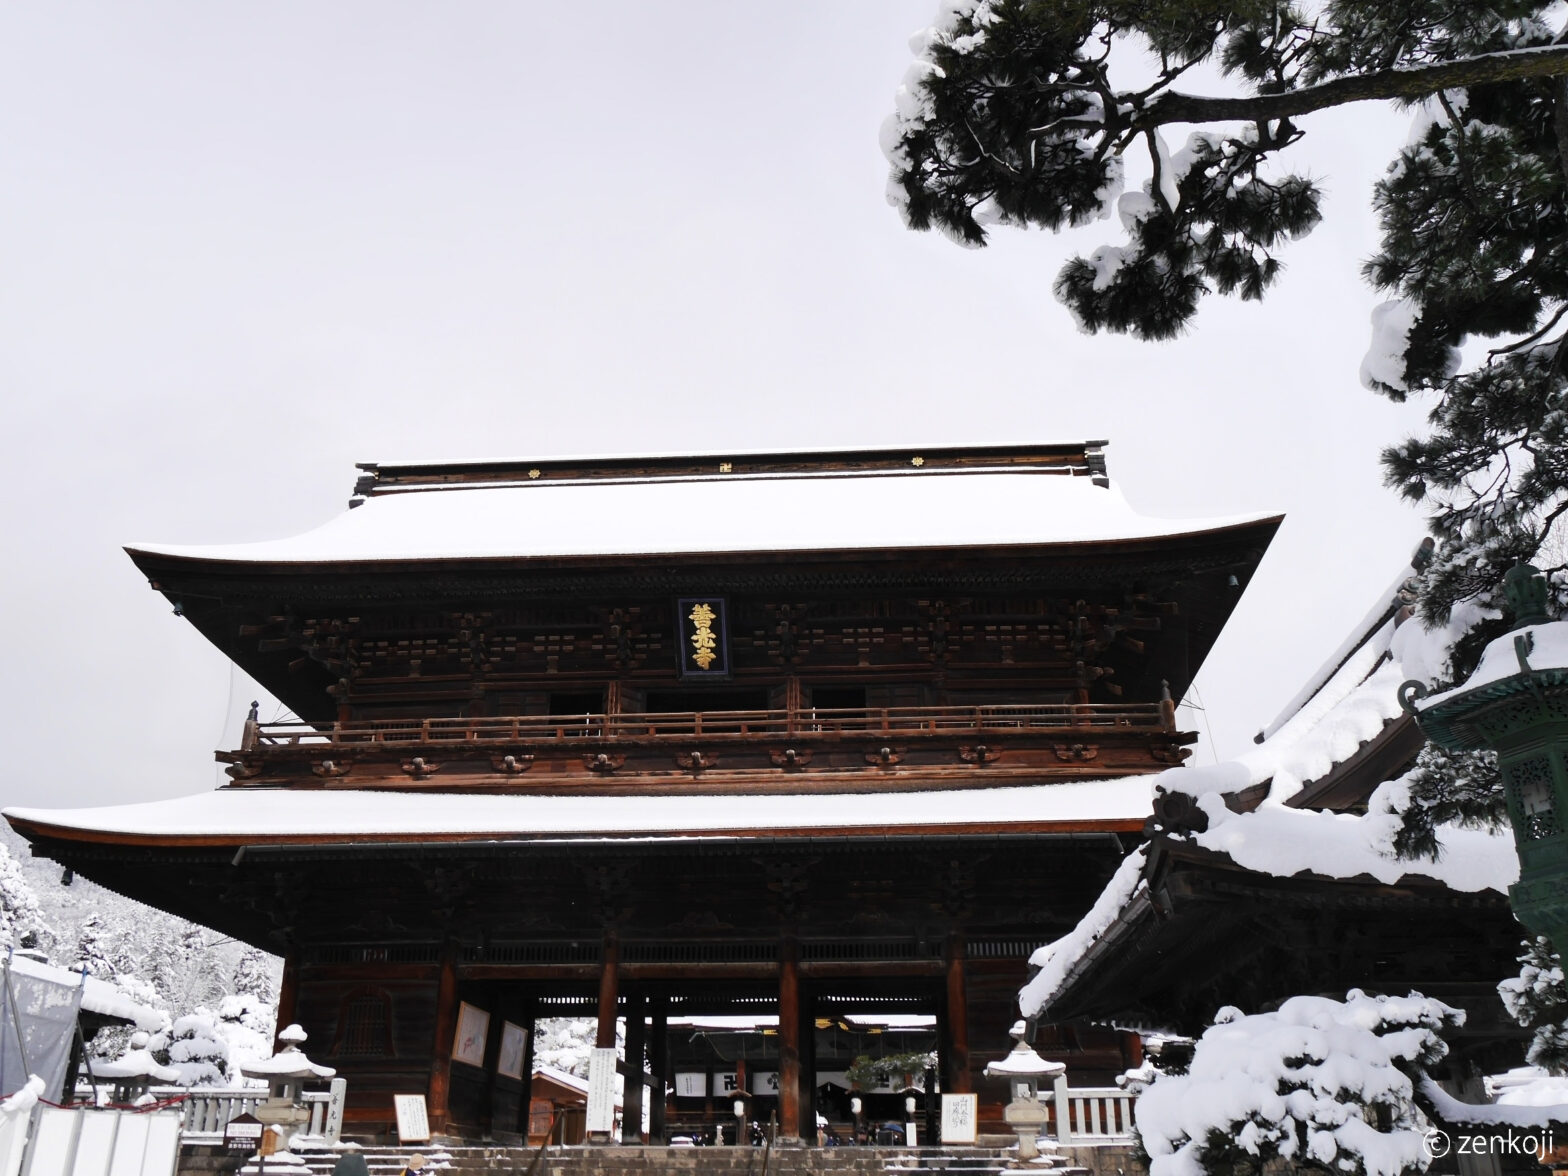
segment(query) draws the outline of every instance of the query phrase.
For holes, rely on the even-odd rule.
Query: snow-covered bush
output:
[[[1462,1023],[1464,1013],[1415,993],[1403,998],[1371,997],[1353,989],[1344,1001],[1300,995],[1285,1002],[1277,1012],[1246,1016],[1234,1008],[1223,1009],[1199,1040],[1186,1075],[1158,1075],[1136,1104],[1135,1124],[1150,1161],[1150,1176],[1197,1176],[1202,1173],[1259,1173],[1271,1159],[1352,1176],[1395,1176],[1424,1169],[1427,1161],[1411,1101],[1412,1081],[1399,1066],[1428,1066],[1447,1054],[1440,1033]]]
[[[1520,976],[1503,980],[1498,986],[1498,992],[1509,1014],[1523,1027],[1533,1032],[1526,1061],[1555,1075],[1568,1073],[1568,990],[1559,957],[1545,936],[1524,942],[1524,954],[1519,957]]]
[[[168,1065],[179,1072],[177,1083],[183,1087],[224,1086],[228,1081],[228,1048],[220,1036],[212,1018],[203,1012],[181,1017],[167,1030],[153,1038],[152,1045],[155,1055],[166,1057]]]
[[[230,1083],[236,1085],[244,1084],[241,1068],[253,1061],[272,1056],[275,1025],[275,1003],[250,994],[237,994],[223,999],[217,1007],[215,1027],[217,1034],[227,1048]]]

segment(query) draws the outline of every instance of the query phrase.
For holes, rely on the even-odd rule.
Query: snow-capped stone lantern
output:
[[[303,1101],[303,1086],[308,1081],[333,1078],[335,1069],[313,1063],[298,1047],[308,1036],[298,1024],[291,1024],[278,1034],[278,1040],[285,1045],[270,1058],[256,1060],[242,1066],[241,1071],[246,1077],[266,1079],[269,1084],[269,1097],[254,1111],[256,1118],[269,1125],[303,1124],[309,1121],[310,1111]]]
[[[131,1035],[126,1052],[114,1061],[97,1063],[93,1068],[93,1078],[110,1079],[114,1084],[114,1101],[123,1104],[134,1104],[148,1097],[148,1087],[155,1081],[167,1084],[175,1082],[179,1077],[179,1072],[173,1068],[161,1065],[154,1059],[148,1048],[149,1034],[140,1031]]]
[[[1036,1140],[1049,1118],[1047,1105],[1040,1100],[1040,1084],[1047,1079],[1054,1079],[1065,1071],[1064,1063],[1044,1060],[1026,1041],[1027,1029],[1024,1021],[1018,1021],[1010,1031],[1016,1042],[1013,1050],[1001,1060],[989,1063],[984,1070],[985,1077],[1005,1079],[1013,1096],[1003,1111],[1003,1119],[1018,1135],[1020,1160],[1032,1159],[1038,1155]]]
[[[1431,741],[1449,750],[1495,750],[1520,864],[1520,880],[1510,887],[1511,904],[1521,923],[1533,933],[1547,936],[1560,952],[1568,948],[1568,752],[1568,621],[1549,622],[1546,613],[1547,585],[1544,576],[1533,566],[1521,563],[1505,574],[1505,595],[1516,619],[1512,630],[1489,643],[1470,679],[1447,691],[1428,696],[1422,683],[1410,680],[1400,687],[1400,703]]]

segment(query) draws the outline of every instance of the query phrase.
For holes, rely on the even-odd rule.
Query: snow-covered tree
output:
[[[98,979],[108,979],[113,977],[113,968],[107,956],[103,942],[103,920],[97,912],[89,912],[79,924],[73,958],[69,966],[73,969],[85,969],[88,974]]]
[[[211,1016],[203,1012],[179,1017],[165,1033],[154,1036],[151,1045],[155,1056],[179,1072],[178,1085],[192,1087],[225,1085],[228,1081],[229,1051]]]
[[[1374,809],[1385,804],[1400,816],[1401,823],[1392,845],[1398,856],[1405,858],[1435,858],[1438,848],[1437,827],[1447,823],[1464,827],[1501,829],[1507,826],[1506,804],[1494,752],[1451,752],[1429,743],[1419,752],[1414,768],[1393,785],[1383,785],[1371,801]]]
[[[237,993],[222,999],[216,1011],[215,1030],[227,1049],[230,1083],[242,1084],[241,1067],[249,1062],[270,1057],[273,1051],[276,1011],[275,997],[265,999],[253,994]]]
[[[277,997],[276,958],[253,947],[246,946],[235,969],[231,987],[234,995],[254,997],[263,1005],[274,1005]]]
[[[1501,571],[1534,553],[1568,504],[1568,105],[1568,20],[1560,6],[1504,0],[1332,0],[1310,5],[1278,1],[950,0],[923,36],[882,139],[891,164],[890,198],[914,229],[939,229],[965,245],[984,245],[995,227],[1067,228],[1119,213],[1123,237],[1065,265],[1055,291],[1084,328],[1166,339],[1184,330],[1209,292],[1260,299],[1281,273],[1280,248],[1319,223],[1319,187],[1282,166],[1319,109],[1367,100],[1419,103],[1415,129],[1372,195],[1383,238],[1364,275],[1391,299],[1377,314],[1362,381],[1391,399],[1428,398],[1431,430],[1384,453],[1386,479],[1403,495],[1428,507],[1441,548],[1422,580],[1427,623],[1442,623],[1458,599],[1499,603]],[[1123,192],[1126,162],[1146,157],[1149,178],[1140,191]],[[1223,79],[1212,94],[1187,93],[1180,84],[1207,71]],[[1191,127],[1185,144],[1169,151],[1163,134]]]
[[[534,1056],[536,1064],[550,1067],[585,1078],[588,1076],[590,1055],[596,1039],[597,1022],[590,1018],[544,1018],[536,1021]]]
[[[4,847],[0,845],[0,943],[6,946],[47,950],[53,940],[53,934],[45,921],[37,898],[14,858]]]
[[[1199,1172],[1259,1175],[1270,1161],[1351,1176],[1396,1176],[1424,1169],[1423,1130],[1411,1104],[1415,1088],[1407,1070],[1424,1069],[1447,1055],[1441,1033],[1462,1023],[1464,1014],[1440,1002],[1414,994],[1404,998],[1370,997],[1353,989],[1343,1002],[1323,997],[1298,996],[1284,1002],[1276,1012],[1248,1016],[1233,1008],[1222,1009],[1197,1043],[1186,1074],[1156,1074],[1136,1105],[1135,1126],[1150,1160],[1150,1176],[1196,1176]]]
[[[1523,942],[1524,953],[1519,958],[1521,969],[1519,976],[1503,980],[1498,986],[1498,991],[1509,1014],[1524,1028],[1532,1031],[1532,1040],[1527,1055],[1528,1062],[1559,1076],[1568,1072],[1568,989],[1559,957],[1544,936]]]

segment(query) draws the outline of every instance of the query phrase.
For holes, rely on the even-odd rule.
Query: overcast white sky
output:
[[[0,8],[0,389],[9,474],[0,512],[6,551],[3,804],[64,805],[161,798],[213,786],[212,748],[231,744],[253,689],[143,582],[119,547],[128,541],[221,542],[294,534],[343,510],[360,459],[1109,438],[1111,474],[1143,513],[1181,517],[1282,509],[1288,521],[1198,682],[1219,756],[1238,754],[1367,610],[1422,534],[1421,520],[1379,485],[1378,449],[1421,423],[1422,409],[1385,403],[1356,382],[1375,296],[1356,277],[1375,241],[1366,196],[1409,120],[1371,106],[1313,117],[1305,157],[1328,189],[1327,224],[1288,252],[1285,282],[1262,306],[1213,302],[1189,337],[1166,346],[1081,336],[1049,290],[1062,257],[1117,238],[1109,222],[1064,238],[1007,232],[979,253],[905,230],[886,202],[877,131],[910,58],[906,38],[933,15],[933,0],[844,3],[363,4],[13,4]]]

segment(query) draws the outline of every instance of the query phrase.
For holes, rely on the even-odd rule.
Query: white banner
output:
[[[713,1076],[712,1094],[716,1096],[734,1095],[739,1092],[738,1075],[734,1072],[716,1072]]]
[[[615,1048],[594,1048],[590,1055],[589,1087],[586,1120],[586,1130],[590,1132],[613,1132],[615,1116],[617,1052]]]
[[[779,1092],[779,1072],[756,1072],[751,1075],[751,1092],[756,1095],[777,1096]]]
[[[707,1074],[703,1072],[680,1072],[675,1075],[675,1092],[678,1097],[688,1097],[701,1098],[707,1096]]]

